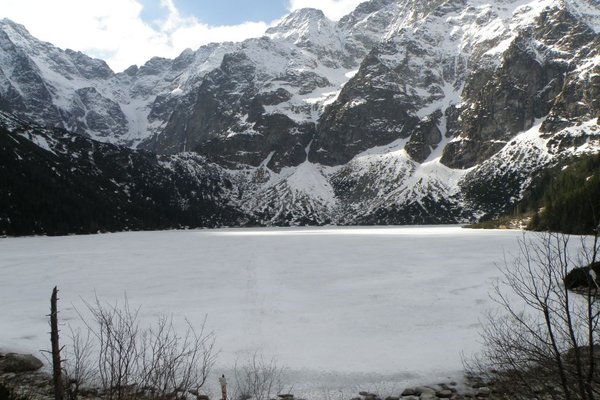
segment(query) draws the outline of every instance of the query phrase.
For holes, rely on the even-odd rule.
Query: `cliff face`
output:
[[[520,197],[534,174],[563,158],[600,149],[600,7],[592,0],[445,0],[416,1],[369,0],[338,22],[329,21],[319,10],[296,10],[260,38],[237,43],[216,44],[186,51],[174,60],[155,59],[116,75],[101,61],[36,40],[23,27],[6,20],[0,23],[0,109],[40,125],[59,127],[94,140],[181,157],[192,151],[202,156],[186,156],[201,169],[208,164],[214,179],[226,179],[233,186],[227,201],[246,219],[266,224],[331,223],[452,223],[499,215]]]

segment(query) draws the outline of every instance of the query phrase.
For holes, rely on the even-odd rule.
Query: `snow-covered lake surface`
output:
[[[458,227],[379,227],[367,228],[226,229],[216,230],[142,232],[60,237],[0,238],[0,351],[36,352],[49,347],[47,315],[52,286],[59,285],[61,315],[63,322],[77,324],[75,308],[84,309],[82,299],[93,301],[95,292],[101,300],[113,302],[127,296],[131,305],[141,307],[141,319],[150,320],[161,314],[171,314],[182,324],[184,316],[197,325],[207,316],[207,326],[217,337],[219,374],[256,351],[268,358],[276,357],[279,365],[288,367],[295,394],[319,398],[351,398],[360,390],[396,392],[408,385],[461,379],[461,351],[468,355],[479,348],[479,324],[492,303],[488,296],[491,283],[499,274],[495,264],[502,264],[505,254],[515,254],[521,232],[469,230]]]

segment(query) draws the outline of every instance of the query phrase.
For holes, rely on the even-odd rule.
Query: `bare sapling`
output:
[[[236,362],[234,369],[235,383],[233,400],[244,400],[248,399],[259,400],[268,400],[281,393],[284,389],[283,376],[285,369],[278,365],[275,359],[267,361],[260,355],[254,353],[251,358],[241,365]]]

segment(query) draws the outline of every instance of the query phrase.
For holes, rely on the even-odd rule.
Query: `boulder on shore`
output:
[[[7,373],[12,372],[16,373],[20,372],[35,371],[41,368],[43,365],[42,361],[30,354],[25,354],[10,353],[3,355],[0,354],[0,372]]]

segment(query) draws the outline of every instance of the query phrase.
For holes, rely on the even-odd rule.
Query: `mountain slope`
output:
[[[510,209],[538,173],[571,156],[600,151],[600,6],[593,0],[370,0],[336,23],[328,20],[319,10],[305,9],[293,12],[259,38],[237,43],[222,43],[185,51],[174,60],[156,58],[115,75],[103,62],[35,40],[23,27],[6,20],[0,22],[0,109],[40,124],[62,128],[104,142],[185,158],[192,174],[232,183],[220,196],[237,214],[232,223],[291,224],[377,224],[454,223],[494,217]]]
[[[231,182],[220,178],[198,155],[188,154],[166,157],[158,157],[152,154],[101,143],[60,130],[33,126],[0,111],[0,234],[18,235],[37,234],[95,233],[100,231],[164,229],[178,227],[211,227],[240,224],[245,218],[229,202]]]

